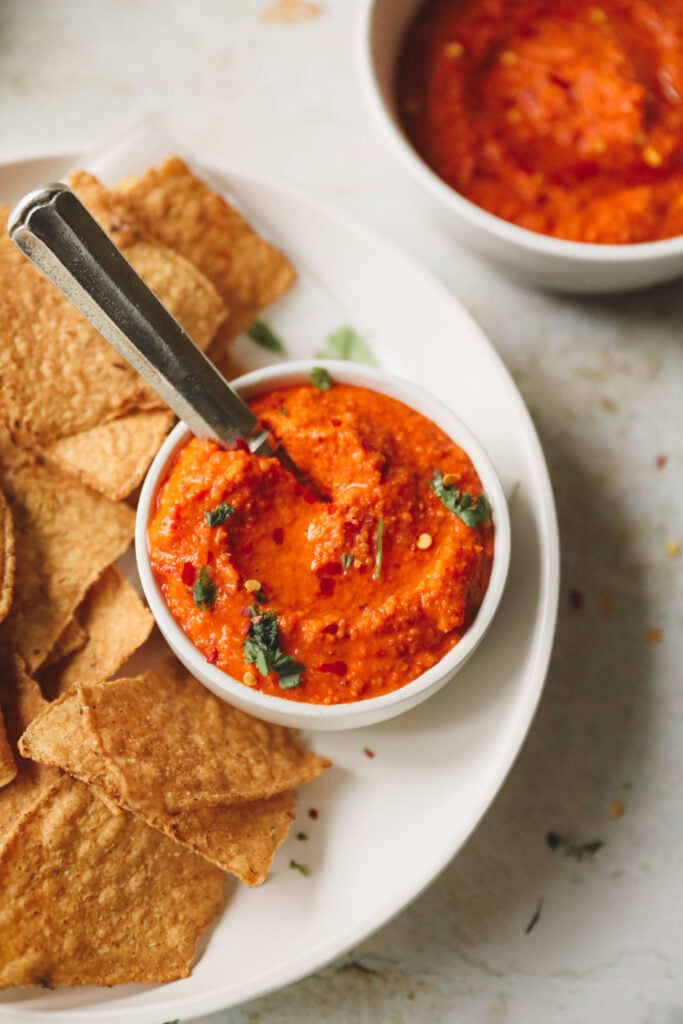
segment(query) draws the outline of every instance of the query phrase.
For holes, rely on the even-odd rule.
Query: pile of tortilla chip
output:
[[[154,624],[150,613],[116,565],[133,537],[135,512],[126,499],[140,481],[173,419],[153,392],[10,243],[4,231],[0,237],[0,415],[0,814],[0,986],[106,985],[170,980],[189,975],[201,934],[222,910],[227,872],[250,885],[261,884],[294,819],[294,788],[322,773],[330,762],[306,749],[294,731],[258,721],[215,698],[171,658],[140,676],[126,675],[126,662],[147,640]],[[72,185],[133,265],[201,347],[225,367],[232,338],[293,281],[291,264],[175,157],[161,167],[109,191],[85,172],[74,175]]]

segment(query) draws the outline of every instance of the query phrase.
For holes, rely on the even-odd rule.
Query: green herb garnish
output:
[[[319,351],[315,354],[319,358],[337,359],[347,361],[353,361],[370,365],[377,365],[364,339],[357,331],[350,327],[344,326],[327,336],[327,349]]]
[[[345,572],[352,567],[354,563],[355,557],[353,553],[343,553],[341,557],[341,564],[344,571]]]
[[[246,661],[254,664],[262,676],[267,676],[271,670],[279,675],[279,684],[281,689],[295,688],[303,685],[301,678],[305,666],[281,650],[277,615],[273,612],[264,611],[255,604],[251,609],[251,622],[247,638],[242,645]]]
[[[261,320],[255,320],[246,331],[247,335],[261,347],[267,350],[280,354],[285,354],[286,350],[285,346],[283,342],[266,322]]]
[[[322,367],[314,367],[310,373],[310,378],[313,385],[322,391],[326,391],[330,390],[332,383],[328,371]]]
[[[469,527],[475,527],[488,520],[490,513],[490,504],[484,492],[476,500],[467,492],[462,492],[454,485],[445,485],[441,471],[435,468],[430,485],[431,489],[440,499],[447,509],[456,515]]]
[[[377,522],[376,535],[376,551],[374,577],[375,579],[379,579],[381,574],[383,557],[383,518],[379,518]]]
[[[302,832],[298,832],[296,835],[297,840],[300,841],[307,841],[308,837],[306,833]]]
[[[199,576],[193,587],[193,597],[196,606],[202,610],[208,610],[212,608],[215,602],[217,594],[216,588],[209,574],[209,570],[206,566],[202,566],[199,572]]]
[[[209,527],[213,528],[223,523],[236,512],[235,508],[226,502],[221,502],[214,510],[205,512],[205,517]]]
[[[290,415],[286,408],[282,405],[281,405],[279,409],[280,414],[288,419]]]
[[[606,844],[601,840],[594,840],[582,843],[574,843],[569,841],[555,832],[547,832],[546,839],[547,844],[552,851],[562,847],[566,856],[579,862],[583,860],[585,856],[592,857]]]
[[[293,859],[290,862],[290,869],[296,870],[305,877],[308,877],[310,874],[310,868],[306,865],[300,863]]]

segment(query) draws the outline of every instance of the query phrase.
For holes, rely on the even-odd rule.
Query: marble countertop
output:
[[[458,247],[441,228],[416,211],[364,106],[353,59],[355,0],[320,0],[317,16],[289,23],[263,19],[272,0],[197,0],[192,5],[140,0],[135,5],[81,0],[6,0],[0,9],[0,132],[3,148],[20,151],[95,141],[144,115],[153,117],[190,152],[281,177],[327,199],[400,243],[447,284],[487,332],[509,368],[534,418],[548,461],[557,500],[562,546],[562,587],[556,644],[542,703],[520,757],[485,819],[446,871],[409,909],[340,961],[278,993],[210,1017],[217,1024],[300,1024],[304,1022],[467,1022],[473,1024],[574,1024],[586,1021],[617,1021],[621,1024],[680,1024],[683,1020],[683,819],[680,809],[683,786],[683,558],[676,553],[683,538],[683,291],[679,284],[620,298],[577,299],[539,294],[523,289]],[[581,861],[549,847],[546,834],[554,832],[605,845]]]

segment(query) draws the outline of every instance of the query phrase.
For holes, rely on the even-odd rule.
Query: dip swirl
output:
[[[325,391],[311,385],[279,388],[249,403],[258,417],[274,434],[325,501],[295,479],[275,458],[260,458],[240,449],[228,451],[211,442],[192,439],[178,454],[160,490],[148,530],[151,565],[170,612],[204,656],[233,677],[268,694],[311,703],[344,703],[377,696],[400,688],[438,662],[463,636],[480,606],[488,584],[494,548],[494,531],[479,478],[467,454],[428,419],[394,399],[362,387],[336,384]],[[255,653],[264,637],[274,645],[279,653],[260,664]]]
[[[534,231],[576,241],[616,244],[662,239],[683,233],[683,6],[649,0],[600,0],[599,4],[561,0],[428,0],[405,35],[396,84],[406,133],[424,159],[448,184],[488,212]]]

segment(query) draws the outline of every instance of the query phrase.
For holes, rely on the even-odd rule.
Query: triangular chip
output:
[[[0,623],[7,615],[12,601],[15,567],[15,549],[14,532],[11,514],[4,495],[0,491]]]
[[[8,207],[0,208],[0,292],[5,297],[0,306],[0,373],[2,380],[3,414],[15,438],[25,445],[42,447],[52,445],[57,439],[79,433],[138,408],[159,408],[164,404],[123,359],[11,242],[5,229]],[[75,181],[105,227],[139,273],[200,347],[206,348],[226,316],[225,306],[213,285],[184,259],[141,233],[129,217],[122,219],[108,201],[106,190],[88,175]]]
[[[82,684],[52,704],[28,729],[20,742],[23,755],[59,767],[99,789],[108,798],[252,884],[262,881],[276,849],[285,837],[293,819],[293,796],[288,790],[320,774],[330,762],[305,749],[295,731],[259,721],[218,700],[175,662],[171,662],[138,678],[116,680],[93,686]]]
[[[109,985],[121,983],[167,981],[188,976],[199,936],[218,914],[224,897],[224,873],[127,813],[114,816],[90,789],[69,776],[62,776],[19,821],[0,848],[0,989],[14,986]]]
[[[21,756],[18,751],[18,740],[31,721],[47,707],[47,703],[42,696],[37,682],[28,675],[20,658],[14,656],[4,661],[0,673],[0,706],[4,715],[8,740],[18,772],[10,784],[0,790],[0,844],[4,835],[11,830],[26,811],[33,805],[45,788],[50,786],[61,774],[56,768],[36,763]]]
[[[79,681],[95,683],[109,679],[147,639],[154,625],[154,619],[133,588],[116,566],[112,564],[91,587],[76,612],[76,617],[87,638],[85,645],[67,659],[40,670],[39,679],[46,695],[51,698],[62,694]]]
[[[174,414],[166,409],[131,413],[83,432],[59,439],[42,450],[45,457],[78,477],[86,484],[114,501],[126,498],[141,481],[174,420]]]
[[[51,467],[31,463],[3,473],[2,485],[13,514],[18,569],[15,575],[14,598],[8,615],[0,627],[0,651],[15,651],[21,655],[31,672],[41,665],[68,623],[92,582],[128,547],[134,531],[134,511],[122,503],[114,503],[87,488],[74,478]]]
[[[211,359],[218,356],[219,369],[230,341],[255,319],[259,311],[279,297],[294,283],[296,272],[284,255],[253,229],[244,216],[192,172],[178,156],[171,156],[159,169],[153,168],[140,177],[125,179],[113,191],[123,199],[136,220],[149,234],[193,263],[213,282],[228,307],[228,318],[210,352]]]
[[[96,736],[109,771],[116,771],[130,808],[144,807],[172,813],[201,804],[225,804],[265,798],[293,788],[323,773],[330,761],[306,749],[297,733],[291,729],[261,721],[221,701],[198,682],[177,662],[171,660],[135,679],[120,679],[94,686],[80,683],[77,694],[71,698],[86,718],[92,735]]]

